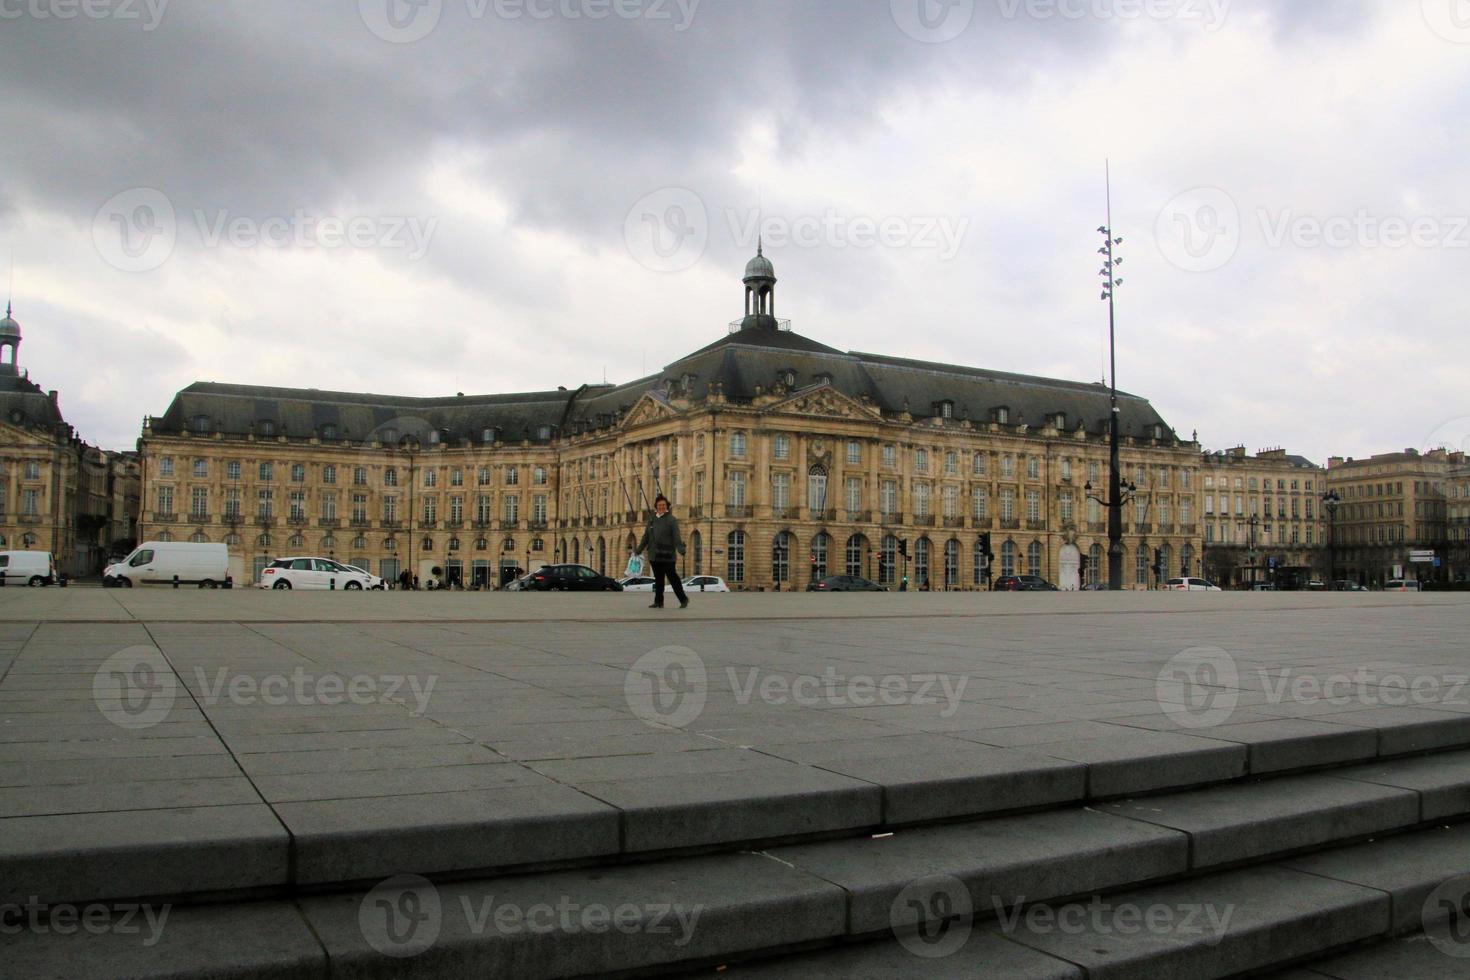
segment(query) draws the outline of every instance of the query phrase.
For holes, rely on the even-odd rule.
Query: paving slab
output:
[[[1308,964],[1289,974],[1273,975],[1269,980],[1380,980],[1384,978],[1401,978],[1405,980],[1463,980],[1470,972],[1470,958],[1452,955],[1436,945],[1422,932],[1367,948]],[[1462,951],[1462,947],[1455,946],[1456,951]]]
[[[1348,767],[1332,772],[1336,777],[1413,790],[1420,795],[1421,819],[1425,821],[1459,817],[1470,814],[1470,751],[1441,753],[1419,758],[1385,760],[1360,766]]]
[[[906,886],[932,875],[946,875],[968,886],[977,916],[1022,901],[1069,895],[1182,873],[1188,867],[1188,840],[1184,834],[1087,810],[1069,810],[956,825],[899,831],[890,836],[806,844],[770,849],[770,856],[842,886],[850,897],[849,930],[855,936],[889,929],[894,903]]]
[[[975,980],[979,978],[1005,978],[1009,980],[1085,980],[1082,968],[988,932],[973,932],[957,950],[935,957],[924,956],[896,940],[873,941],[770,960],[736,964],[727,971],[730,976],[755,980],[891,980],[896,977],[922,976],[931,980]],[[687,976],[709,976],[708,970]],[[922,942],[912,944],[925,952]]]
[[[70,933],[25,928],[0,932],[0,959],[9,978],[66,978],[70,980],[110,980],[152,977],[194,977],[212,980],[317,980],[327,976],[327,956],[294,906],[283,902],[265,902],[241,906],[149,906],[141,910],[128,905],[108,909],[106,919],[96,918],[91,928],[70,927]]]
[[[1140,977],[1213,978],[1230,976],[1384,934],[1388,926],[1388,899],[1381,892],[1269,866],[1214,875],[1025,912],[1001,927],[1009,938],[1085,968],[1089,980],[1120,980]]]
[[[1192,870],[1262,859],[1274,854],[1411,826],[1418,822],[1418,798],[1414,792],[1321,776],[1304,777],[1230,786],[1102,804],[1105,812],[1186,832],[1190,838]]]
[[[665,964],[714,958],[756,947],[774,948],[840,936],[844,928],[845,898],[838,887],[757,854],[736,854],[582,872],[561,872],[530,877],[438,884],[396,883],[377,891],[301,900],[301,908],[330,956],[334,977],[361,978],[517,977],[525,980],[647,970]],[[405,887],[415,894],[415,907],[436,907],[431,930],[388,932],[389,920]],[[402,943],[390,956],[378,951]]]
[[[288,880],[289,837],[272,810],[263,804],[0,818],[0,903],[25,901],[34,896],[45,902],[74,902],[204,892],[227,892],[284,885]]]
[[[1032,745],[1029,752],[1087,764],[1087,797],[1105,798],[1237,779],[1246,773],[1247,749],[1237,745],[1208,745],[1181,735],[1141,732]]]
[[[1377,732],[1372,728],[1329,723],[1318,718],[1310,720],[1263,720],[1189,730],[1180,733],[1198,738],[1235,742],[1247,746],[1249,751],[1248,767],[1250,772],[1258,775],[1311,767],[1319,767],[1371,759],[1379,755]]]

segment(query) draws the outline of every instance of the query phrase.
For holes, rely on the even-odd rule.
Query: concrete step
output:
[[[392,745],[282,752],[268,739],[236,761],[210,740],[187,736],[58,743],[55,759],[10,760],[0,743],[0,902],[289,895],[381,879],[406,867],[429,876],[479,877],[695,853],[724,852],[972,820],[978,817],[1133,800],[1133,817],[1146,820],[1145,799],[1194,787],[1244,786],[1259,777],[1323,770],[1402,792],[1398,806],[1417,792],[1423,820],[1466,807],[1470,793],[1470,716],[1423,709],[1392,709],[1344,719],[1276,720],[1175,732],[1083,722],[829,741],[732,743],[705,738],[708,749],[597,758],[480,762],[484,747],[408,739]],[[1219,861],[1230,862],[1231,841],[1200,826],[1193,847],[1223,849]],[[1190,833],[1198,821],[1176,805],[1173,817]]]
[[[1148,976],[1221,977],[1309,958],[1421,925],[1414,915],[1450,877],[1470,872],[1470,824],[1401,832],[1422,825],[1423,794],[1381,782],[1406,778],[1378,766],[1371,781],[1314,774],[1165,795],[1099,807],[1078,807],[743,852],[457,881],[399,874],[368,888],[276,899],[174,906],[156,933],[147,927],[160,916],[132,912],[133,933],[113,928],[125,911],[98,905],[96,929],[35,927],[0,933],[5,976],[64,976],[374,977],[640,975],[651,971],[716,969],[790,976]]]

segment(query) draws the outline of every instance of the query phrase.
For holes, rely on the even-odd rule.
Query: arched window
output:
[[[1090,548],[1087,575],[1087,585],[1096,586],[1105,581],[1104,574],[1105,554],[1101,545],[1095,544]]]
[[[366,537],[359,535],[352,540],[352,548],[356,551],[360,552],[367,549],[368,546]]]
[[[855,534],[848,539],[845,550],[845,575],[861,577],[865,575],[864,560],[866,556],[867,546],[866,538],[860,534]]]
[[[432,551],[434,547],[433,537],[427,536],[422,539],[421,547],[425,552]]]
[[[791,534],[785,530],[777,533],[773,539],[772,554],[772,577],[774,582],[778,585],[790,582],[790,566]]]
[[[225,536],[224,542],[230,547],[239,547],[243,541],[237,533],[231,532]],[[4,540],[0,537],[0,547],[4,547]]]
[[[745,579],[745,550],[746,536],[744,531],[736,530],[729,533],[727,537],[727,573],[726,578],[729,583],[743,583]]]
[[[827,509],[828,474],[825,468],[819,465],[815,465],[809,470],[808,485],[808,507],[813,513],[813,519],[823,519],[819,515]]]
[[[1194,551],[1193,546],[1186,544],[1181,552],[1181,576],[1191,576],[1195,574]]]
[[[1137,585],[1147,586],[1149,581],[1149,556],[1147,547],[1140,546],[1135,557],[1135,580]]]
[[[574,538],[571,543],[571,556],[570,560],[574,563],[580,563],[581,559],[581,555],[580,542]]]
[[[157,534],[156,540],[163,542],[169,542],[173,540],[172,532],[164,531]],[[34,536],[26,535],[30,539],[25,543],[28,548],[35,543]]]
[[[1172,547],[1166,543],[1161,548],[1162,556],[1162,567],[1164,576],[1166,579],[1172,576],[1173,560],[1173,554]]]
[[[293,534],[288,540],[288,546],[289,548],[298,550],[304,547],[304,538],[299,534]]]
[[[258,536],[257,541],[257,546],[265,548],[270,548],[272,545],[272,541],[269,534],[263,534]]]
[[[330,552],[335,549],[336,545],[335,537],[331,535],[327,535],[322,538],[320,546],[322,550]]]
[[[483,551],[488,549],[488,539],[481,537],[475,540],[474,546],[476,550]]]
[[[1000,554],[1001,562],[1001,576],[1012,576],[1016,574],[1017,547],[1014,542],[1009,540],[1003,543]]]
[[[196,530],[190,538],[190,541],[196,543],[208,543],[209,539],[207,535],[201,530]]]
[[[604,539],[600,536],[597,541],[597,569],[600,574],[606,574],[606,543]]]
[[[973,583],[976,587],[983,584],[986,560],[983,543],[977,538],[973,550]]]
[[[946,589],[958,587],[959,581],[960,545],[958,540],[950,539],[945,546],[944,584]]]
[[[897,538],[890,534],[882,539],[879,556],[879,585],[890,586],[896,583],[896,571],[899,547]]]
[[[828,574],[828,563],[831,538],[824,532],[820,532],[813,539],[811,557],[811,580],[816,581],[826,578]]]
[[[912,587],[919,587],[929,582],[930,578],[931,550],[931,543],[927,537],[921,537],[915,542],[914,555],[914,573],[911,583]]]
[[[1033,541],[1028,545],[1027,554],[1027,574],[1037,576],[1042,576],[1042,547],[1039,541]]]

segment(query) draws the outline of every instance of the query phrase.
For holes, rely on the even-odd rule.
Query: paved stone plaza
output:
[[[649,610],[639,595],[375,594],[105,590],[0,590],[0,902],[80,902],[155,896],[304,894],[403,874],[464,876],[787,842],[791,865],[821,867],[824,838],[1083,803],[1127,816],[1131,797],[1470,744],[1470,596],[1367,594],[696,594],[690,610]],[[1374,812],[1363,833],[1435,816],[1410,774],[1364,782],[1309,776],[1294,796],[1322,813]],[[1240,815],[1259,823],[1285,801],[1258,798],[1232,808],[1190,804],[1187,793],[1157,821],[1190,835],[1189,867],[1219,867],[1271,847],[1241,844]],[[357,956],[366,940],[325,897],[302,905],[330,956]],[[849,931],[866,935],[887,927],[891,894],[846,909]],[[1470,781],[1460,780],[1439,812],[1457,815],[1470,799]],[[1087,831],[1066,824],[1057,838],[1074,842]],[[320,955],[303,933],[301,956]],[[820,875],[841,882],[841,866]]]

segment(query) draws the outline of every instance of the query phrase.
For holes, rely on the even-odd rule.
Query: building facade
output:
[[[1448,504],[1456,482],[1454,477],[1465,466],[1465,454],[1438,449],[1423,453],[1410,448],[1400,453],[1379,454],[1363,460],[1331,458],[1327,475],[1328,486],[1341,498],[1334,519],[1334,559],[1342,576],[1365,585],[1379,585],[1399,575],[1423,581],[1445,581],[1448,577]],[[1440,565],[1411,563],[1412,551],[1432,551],[1440,560]]]
[[[1446,479],[1446,546],[1445,581],[1460,583],[1470,581],[1470,460],[1463,459],[1452,465]]]
[[[1325,470],[1308,460],[1279,449],[1263,450],[1252,456],[1241,446],[1230,450],[1203,454],[1201,471],[1206,577],[1223,587],[1247,588],[1266,583],[1280,589],[1303,589],[1312,581],[1325,582],[1330,573],[1327,548],[1327,519],[1322,497],[1326,494]]]
[[[199,383],[179,392],[164,415],[147,419],[139,447],[143,502],[142,538],[226,542],[239,581],[254,580],[266,562],[288,554],[326,554],[394,579],[400,572],[493,587],[538,564],[577,561],[614,576],[621,573],[659,492],[671,498],[689,546],[682,571],[721,575],[736,589],[805,588],[813,579],[850,572],[895,588],[974,589],[988,581],[983,544],[988,537],[995,575],[1032,572],[1074,589],[1106,573],[1106,512],[1095,499],[1107,486],[1109,395],[1103,386],[838,350],[796,333],[775,316],[776,278],[770,261],[759,253],[745,269],[745,313],[715,342],[636,382],[529,393],[430,399]],[[1197,443],[1182,441],[1143,398],[1119,393],[1124,477],[1138,488],[1125,513],[1126,587],[1151,588],[1156,550],[1170,575],[1201,572]]]
[[[0,323],[0,549],[51,551],[58,571],[74,577],[98,573],[112,544],[115,523],[131,521],[126,513],[115,513],[111,492],[114,455],[83,442],[61,415],[57,391],[43,391],[18,365],[21,328],[8,311]]]

